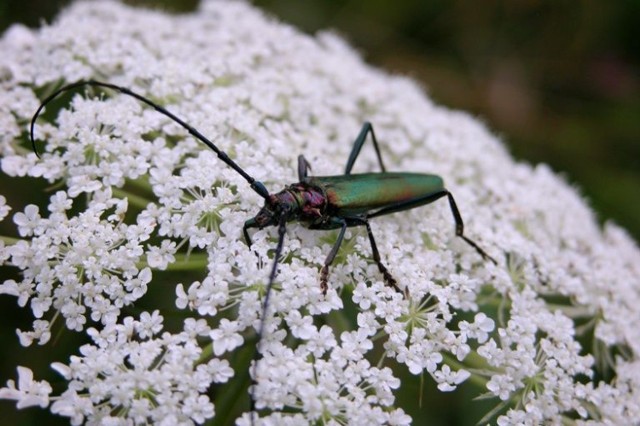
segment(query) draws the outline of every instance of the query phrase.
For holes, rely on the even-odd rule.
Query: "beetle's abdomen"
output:
[[[408,173],[369,173],[338,176],[314,177],[307,178],[309,183],[319,186],[324,190],[328,203],[329,214],[345,217],[359,215],[373,210],[416,199],[443,191],[444,187],[442,177],[435,175]]]

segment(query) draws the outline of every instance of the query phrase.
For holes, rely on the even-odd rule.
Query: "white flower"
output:
[[[516,390],[516,387],[511,378],[507,375],[494,375],[491,379],[487,384],[487,388],[493,393],[497,396],[503,401],[508,399],[512,391]]]
[[[434,377],[438,382],[438,389],[444,392],[449,392],[455,390],[457,385],[463,382],[472,374],[465,370],[452,371],[448,365],[443,365],[441,370],[435,372]]]
[[[51,325],[49,321],[39,320],[35,320],[33,324],[33,331],[25,331],[17,330],[18,337],[22,346],[30,346],[35,339],[39,345],[43,345],[50,341],[51,335]]]
[[[220,322],[219,328],[212,330],[209,334],[213,342],[213,346],[215,355],[218,356],[239,346],[243,343],[243,339],[241,335],[237,333],[237,324],[224,318]]]
[[[33,373],[29,368],[18,366],[18,384],[17,389],[14,380],[8,380],[7,387],[0,388],[0,398],[16,400],[17,402],[16,406],[20,409],[35,406],[39,406],[43,409],[49,405],[49,396],[52,391],[51,386],[45,381],[33,381]]]
[[[192,421],[200,424],[214,415],[214,406],[205,393],[213,382],[226,382],[232,374],[226,361],[213,358],[207,364],[199,365],[198,360],[202,352],[193,335],[186,331],[176,334],[165,333],[157,337],[162,329],[162,318],[156,311],[152,314],[143,312],[139,321],[127,316],[122,324],[115,324],[99,332],[95,329],[92,335],[95,345],[88,344],[81,348],[81,356],[73,356],[69,365],[54,363],[53,368],[69,382],[69,389],[60,396],[51,407],[53,412],[70,418],[75,425],[86,419],[112,421],[118,420],[107,415],[111,412],[122,420],[127,419],[137,422],[159,422],[169,417],[178,422]],[[102,406],[111,407],[106,412]]]
[[[288,325],[291,329],[292,334],[297,338],[304,340],[308,340],[317,332],[316,328],[312,325],[312,317],[308,316],[302,317],[299,311],[293,311],[287,316],[286,320]]]
[[[36,233],[41,232],[42,226],[41,218],[39,214],[38,206],[31,204],[25,207],[25,213],[19,212],[14,215],[14,223],[18,226],[18,230],[21,236],[30,236]]]
[[[477,339],[478,343],[483,343],[487,341],[490,332],[494,330],[495,322],[484,313],[481,312],[475,315],[474,321],[473,325],[463,320],[459,325],[460,331],[464,338],[473,338]]]
[[[160,315],[158,310],[155,310],[151,315],[147,312],[143,312],[140,316],[139,325],[136,330],[139,336],[144,339],[152,336],[158,333],[163,327],[163,319]]]
[[[11,209],[11,207],[6,204],[6,199],[4,196],[0,195],[0,221],[4,220],[4,219],[8,214]]]
[[[174,256],[176,248],[176,243],[172,241],[168,240],[163,240],[160,247],[150,246],[147,253],[147,259],[149,266],[163,270],[171,263],[175,262],[175,258]]]

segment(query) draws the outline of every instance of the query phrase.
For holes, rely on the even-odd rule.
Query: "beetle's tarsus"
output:
[[[382,273],[384,281],[387,286],[391,287],[401,294],[405,293],[398,287],[397,282],[382,263],[381,262],[377,262],[379,271]]]
[[[399,293],[407,300],[410,296],[407,289],[403,290],[399,287],[395,278],[393,277],[382,263],[378,261],[377,263],[380,272],[382,273],[385,284],[386,285],[392,288]]]
[[[328,277],[328,266],[326,265],[324,266],[323,266],[320,272],[320,285],[323,296],[327,296],[326,295],[328,288],[328,283],[327,285]]]
[[[467,243],[473,247],[483,258],[484,260],[488,260],[497,265],[497,261],[485,252],[480,246],[470,239],[464,235],[464,225],[459,211],[453,196],[450,192],[445,190],[442,195],[446,195],[448,198],[452,214],[453,214],[456,226],[456,235],[460,237]]]
[[[480,254],[485,261],[491,261],[494,265],[498,264],[496,260],[488,254],[473,241],[463,235],[460,235],[461,238],[470,245]]]

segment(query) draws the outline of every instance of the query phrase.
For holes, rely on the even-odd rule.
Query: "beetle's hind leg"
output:
[[[371,123],[366,121],[363,125],[359,134],[355,140],[345,168],[345,174],[350,175],[354,164],[359,154],[368,134],[370,134],[382,173],[386,171],[382,158],[377,140]]]
[[[468,238],[464,235],[464,225],[459,211],[455,201],[451,193],[447,191],[445,191],[448,198],[451,210],[454,217],[456,228],[456,235],[463,239],[467,243],[475,249],[483,258],[483,259],[488,260],[497,265],[497,261],[483,250],[479,245],[472,240]]]

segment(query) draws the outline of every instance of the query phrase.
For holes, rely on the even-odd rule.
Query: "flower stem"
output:
[[[454,369],[458,370],[463,369],[467,370],[473,367],[466,364],[477,364],[481,368],[485,366],[480,366],[478,360],[483,359],[473,351],[465,358],[465,363],[460,362],[454,357],[448,354],[443,354],[444,359],[445,363]],[[486,389],[487,379],[483,377],[476,374],[471,374],[468,380],[475,385],[483,389]]]
[[[168,265],[164,271],[188,271],[203,270],[207,267],[208,261],[207,253],[190,253],[188,254],[177,254],[174,256],[176,260]],[[141,261],[136,264],[137,269],[141,269],[148,266],[147,261]]]
[[[21,241],[21,239],[7,236],[0,235],[0,240],[6,243],[7,244],[15,244],[20,241]]]
[[[130,204],[139,208],[142,209],[146,208],[148,204],[154,201],[141,196],[137,195],[125,190],[118,188],[113,187],[112,190],[114,196],[127,199]]]
[[[140,177],[142,178],[134,179],[127,179],[127,186],[131,186],[147,192],[152,192],[152,188],[149,182],[147,177]]]

